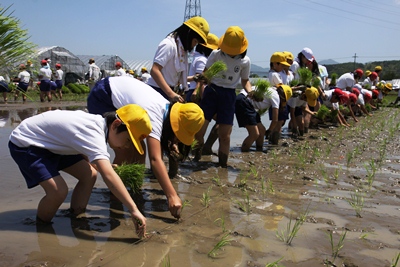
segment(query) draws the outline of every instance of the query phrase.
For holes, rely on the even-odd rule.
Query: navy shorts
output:
[[[283,108],[280,108],[279,110],[278,117],[278,121],[284,121],[289,119],[289,109],[287,105]],[[269,110],[269,117],[272,122],[272,107],[270,107]]]
[[[55,81],[56,85],[56,89],[62,89],[63,84],[62,80],[57,80]]]
[[[256,125],[259,123],[261,123],[261,119],[259,114],[255,109],[254,107],[248,99],[244,94],[238,94],[236,98],[235,113],[238,124],[240,128],[247,127],[245,126],[252,125]]]
[[[11,90],[9,88],[8,84],[6,82],[0,81],[0,92],[10,92]]]
[[[195,90],[196,89],[189,89],[186,93],[186,100],[185,98],[186,102],[190,103],[191,101],[192,103],[191,97]]]
[[[166,99],[169,101],[169,98],[166,94],[161,88],[153,86],[150,86],[159,93]],[[172,90],[174,89],[172,88],[171,88]]]
[[[56,90],[57,86],[57,85],[54,81],[50,81],[50,90]]]
[[[17,90],[18,89],[23,92],[26,92],[28,88],[29,84],[28,83],[20,82],[18,84]]]
[[[107,77],[97,82],[89,93],[87,101],[87,108],[89,113],[102,115],[107,112],[115,111],[117,110],[114,106],[112,102],[112,96],[111,89],[109,83],[109,78]]]
[[[303,116],[302,107],[295,107],[295,112],[294,110],[295,117],[302,116],[302,114]]]
[[[11,142],[8,143],[11,156],[17,164],[21,172],[25,179],[28,188],[32,188],[40,184],[39,183],[60,175],[59,171],[71,166],[84,159],[83,155],[59,155],[51,152],[43,148],[33,146],[22,148],[17,146]]]
[[[51,90],[50,87],[51,89],[51,83],[50,85],[51,81],[49,80],[41,80],[40,83],[40,87],[39,85],[40,91],[45,92],[47,92]]]
[[[204,113],[206,120],[211,121],[216,114],[217,116],[216,123],[219,124],[233,125],[235,110],[236,94],[235,89],[221,87],[211,84],[206,87],[200,105]]]

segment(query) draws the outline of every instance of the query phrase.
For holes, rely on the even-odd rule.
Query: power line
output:
[[[381,2],[380,1],[379,6],[366,4],[365,1],[359,2],[352,0],[339,0],[341,1],[350,4],[354,5],[357,7],[362,7],[371,10],[378,11],[389,14],[397,16],[399,15],[398,11],[396,11],[384,9],[381,7],[383,6]],[[393,7],[397,8],[394,6],[390,6],[391,8]]]

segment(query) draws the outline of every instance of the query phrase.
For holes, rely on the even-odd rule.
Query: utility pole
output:
[[[357,57],[356,52],[353,57],[354,59],[354,71],[356,68],[356,59]]]
[[[186,0],[185,13],[184,17],[184,21],[185,21],[195,16],[201,16],[201,11],[200,0]]]

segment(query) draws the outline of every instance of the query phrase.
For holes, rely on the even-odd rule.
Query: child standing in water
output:
[[[245,36],[244,32],[239,26],[231,26],[226,31],[224,35],[220,38],[219,43],[220,50],[215,50],[210,54],[204,72],[216,61],[222,61],[227,65],[227,70],[217,77],[212,78],[209,85],[205,89],[200,105],[204,112],[205,122],[202,128],[196,135],[200,151],[204,143],[204,136],[211,120],[216,114],[216,122],[219,128],[218,132],[219,146],[218,152],[219,164],[222,167],[227,167],[228,158],[230,147],[230,137],[235,114],[236,86],[240,82],[247,93],[251,92],[251,85],[249,81],[250,69],[250,58],[246,56],[248,44],[248,40]]]
[[[59,172],[61,170],[75,177],[78,181],[73,191],[71,199],[71,212],[75,215],[85,212],[98,172],[100,173],[111,192],[128,208],[137,233],[141,237],[145,236],[146,226],[146,219],[138,209],[120,178],[115,172],[110,162],[110,156],[107,150],[107,143],[113,148],[128,147],[131,143],[142,153],[141,141],[149,134],[152,128],[149,117],[146,111],[138,105],[130,104],[112,112],[107,113],[104,118],[100,115],[95,115],[80,111],[71,111],[61,110],[49,111],[23,120],[11,133],[8,144],[11,156],[17,164],[26,182],[28,189],[39,185],[45,190],[45,196],[40,200],[37,211],[37,223],[50,223],[61,205],[68,195],[68,186]]]

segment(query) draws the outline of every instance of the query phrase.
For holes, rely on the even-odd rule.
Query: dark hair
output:
[[[304,66],[302,59],[301,61],[302,57],[306,57],[301,53],[303,52],[299,52],[297,56],[299,62],[298,62],[300,66],[301,67],[305,67],[305,64]]]
[[[312,73],[317,76],[320,76],[319,66],[316,60],[314,59],[312,62]]]
[[[202,45],[198,44],[195,49],[195,51],[200,53],[201,54],[202,54],[208,58],[211,53],[213,50],[209,48]]]
[[[164,120],[163,125],[161,137],[161,145],[162,151],[166,153],[169,156],[171,154],[171,150],[173,143],[174,145],[175,134],[173,131],[170,120],[170,112],[174,104],[170,104],[168,110],[167,109],[167,114]]]
[[[108,129],[112,123],[118,118],[116,113],[115,111],[111,111],[103,114],[104,119],[105,118],[107,126]],[[127,129],[126,125],[122,123],[117,128],[117,133],[123,132],[128,130]]]
[[[240,53],[240,58],[242,58],[242,59],[246,56],[247,52],[247,50],[245,50],[241,55]],[[221,50],[221,52],[227,55],[229,55],[225,53]],[[219,49],[220,51],[220,48],[218,48]]]
[[[203,38],[196,32],[190,28],[190,27],[185,24],[182,24],[181,26],[176,29],[172,32],[171,32],[174,36],[178,36],[180,39],[185,50],[185,51],[189,52],[192,50],[191,43],[192,45],[192,40],[195,39],[199,40],[199,42],[202,42]]]

